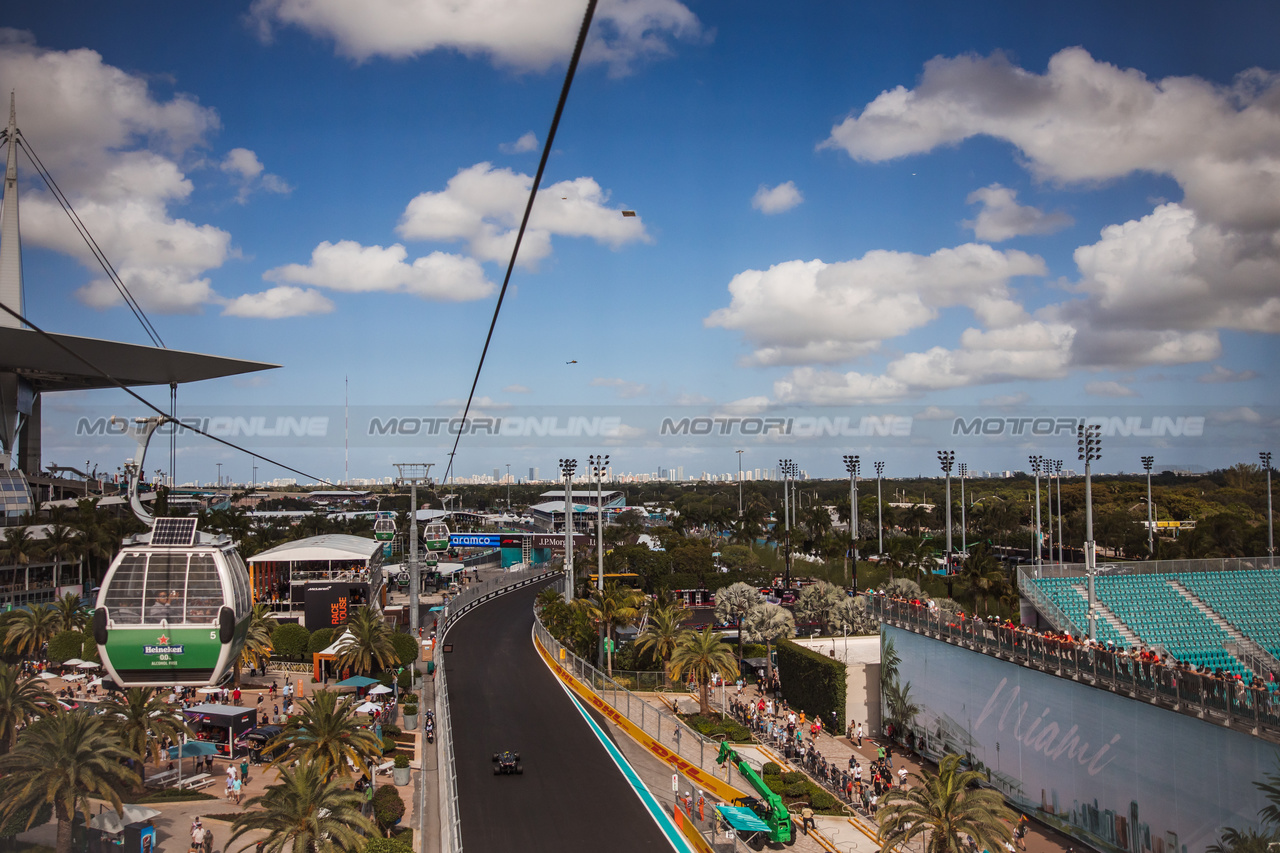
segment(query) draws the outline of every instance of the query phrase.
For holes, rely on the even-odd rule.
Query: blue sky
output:
[[[555,145],[536,211],[477,393],[484,413],[644,408],[645,412],[898,414],[916,417],[915,439],[894,445],[750,445],[754,468],[791,455],[814,474],[837,475],[841,452],[861,451],[906,473],[933,470],[934,425],[954,414],[1111,411],[1145,417],[1202,411],[1210,425],[1194,443],[1128,442],[1115,468],[1133,470],[1138,452],[1211,467],[1250,458],[1276,436],[1276,338],[1280,320],[1280,51],[1273,38],[1280,15],[1269,3],[1073,4],[1029,11],[1024,4],[684,4],[671,0],[602,3]],[[577,3],[474,0],[463,3],[263,0],[250,4],[42,3],[11,10],[0,51],[0,87],[17,90],[19,126],[73,201],[170,346],[283,364],[253,382],[221,380],[182,390],[181,405],[295,410],[341,404],[345,376],[353,407],[456,407],[467,391],[583,7]],[[22,210],[28,314],[56,331],[143,342],[141,328],[105,290],[61,212],[28,180]],[[637,427],[607,443],[621,472],[682,465],[687,474],[736,468],[731,444],[692,447],[658,440]],[[556,456],[596,451],[586,444],[557,449],[462,442],[458,473],[553,468]],[[341,441],[324,448],[273,447],[269,453],[325,477],[341,476]],[[178,479],[212,476],[215,462],[248,470],[243,455],[185,443]],[[975,469],[1019,468],[1029,445],[1007,440],[970,448]],[[412,447],[353,449],[351,476],[384,476]],[[103,406],[132,414],[118,391],[62,399],[60,411]],[[84,447],[105,465],[127,447]],[[53,414],[45,457],[55,457],[61,437]],[[439,463],[444,449],[424,443],[416,455]],[[1064,458],[1073,441],[1038,448]]]

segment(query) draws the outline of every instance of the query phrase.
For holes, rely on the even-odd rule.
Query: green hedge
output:
[[[85,638],[83,634],[77,631],[58,631],[48,642],[46,655],[50,661],[59,664],[67,660],[81,657]]]
[[[364,853],[413,853],[411,846],[401,841],[394,839],[377,837],[369,839],[364,849]]]
[[[392,633],[391,642],[400,665],[414,665],[419,655],[419,645],[413,637],[405,633]]]
[[[698,715],[686,718],[686,723],[705,737],[714,738],[718,736],[724,736],[729,742],[738,743],[752,743],[753,739],[749,730],[732,718],[726,717],[707,717]]]
[[[308,653],[315,654],[324,651],[333,641],[334,629],[328,627],[318,629],[310,634],[307,649]]]
[[[380,828],[385,831],[399,821],[404,815],[406,808],[400,793],[394,785],[383,785],[376,789],[373,799],[373,807],[375,820]]]
[[[274,655],[288,659],[301,659],[307,651],[310,639],[310,633],[301,625],[294,623],[286,623],[278,626],[271,634],[271,642]]]
[[[836,717],[843,725],[846,718],[846,667],[839,661],[785,639],[776,644],[778,670],[783,696],[792,708],[805,711],[809,716],[820,715],[825,725],[830,725],[832,711],[836,711]]]

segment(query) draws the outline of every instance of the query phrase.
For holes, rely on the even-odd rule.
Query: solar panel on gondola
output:
[[[196,533],[197,519],[192,517],[174,518],[154,518],[151,540],[151,546],[174,546],[185,547],[194,544]]]

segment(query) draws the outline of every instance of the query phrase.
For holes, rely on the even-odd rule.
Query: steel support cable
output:
[[[506,272],[462,416],[462,423],[465,424],[509,284],[517,257],[552,147],[590,27],[598,0],[589,0],[551,124],[543,149]],[[448,482],[463,429],[459,429],[449,459],[442,482]]]
[[[63,209],[97,261],[154,344],[167,349],[159,333],[146,315],[141,306],[130,292],[109,260],[54,179],[20,130],[17,134],[21,141],[20,147],[50,190],[52,194]],[[16,144],[17,140],[10,140],[10,144]]]
[[[158,415],[167,419],[169,415],[111,375],[97,366],[5,304],[0,303],[0,309],[29,327],[65,353],[85,365]],[[290,472],[315,481],[321,485],[334,486],[334,483],[302,471],[211,434],[197,427],[178,422],[181,428],[203,436],[218,443]]]

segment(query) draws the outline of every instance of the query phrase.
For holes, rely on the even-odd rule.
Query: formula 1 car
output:
[[[520,758],[519,754],[511,751],[505,751],[493,754],[494,770],[494,775],[505,775],[514,774],[519,775],[523,773],[523,769],[520,763]]]

